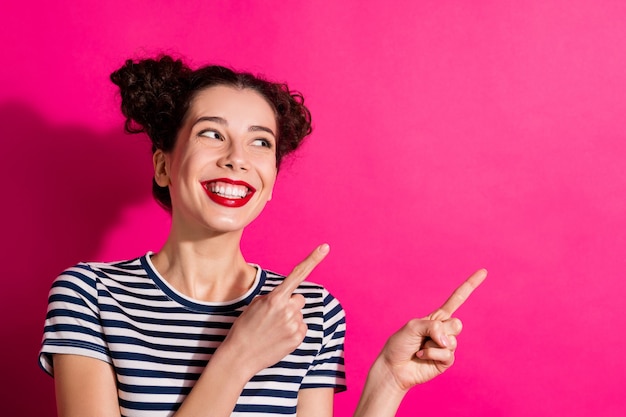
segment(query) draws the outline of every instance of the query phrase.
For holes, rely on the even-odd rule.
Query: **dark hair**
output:
[[[238,72],[222,66],[212,65],[192,70],[179,59],[174,59],[169,56],[162,56],[156,59],[144,59],[139,61],[127,60],[121,68],[113,72],[110,77],[113,83],[119,87],[121,96],[121,110],[126,118],[125,129],[128,133],[147,133],[152,143],[152,151],[159,149],[165,152],[171,151],[174,147],[178,133],[191,102],[197,93],[212,86],[225,85],[242,89],[247,88],[258,92],[270,103],[276,113],[277,133],[276,164],[279,169],[283,157],[297,149],[305,137],[311,133],[311,118],[309,110],[304,106],[304,98],[299,92],[291,91],[286,84],[273,82],[246,72]],[[166,210],[171,210],[171,200],[168,188],[159,186],[153,178],[153,196]]]

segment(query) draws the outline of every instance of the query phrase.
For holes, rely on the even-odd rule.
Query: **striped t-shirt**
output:
[[[84,355],[112,364],[116,374],[120,409],[123,416],[144,417],[163,417],[173,415],[188,394],[215,350],[224,339],[234,321],[256,296],[266,294],[283,281],[283,276],[259,268],[252,288],[240,298],[229,302],[217,303],[199,302],[179,293],[158,274],[152,264],[149,253],[137,259],[112,263],[81,263],[63,272],[52,285],[39,360],[42,368],[53,375],[52,353]],[[323,287],[305,281],[295,292],[303,295],[307,301],[302,313],[309,328],[304,341],[298,348],[275,365],[261,371],[248,382],[238,400],[232,416],[295,416],[298,390],[309,388],[330,387],[338,391],[345,390],[344,359],[345,314],[339,302]]]

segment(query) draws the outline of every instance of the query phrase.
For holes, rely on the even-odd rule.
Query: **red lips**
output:
[[[241,207],[248,203],[256,191],[256,189],[249,184],[243,181],[234,180],[227,178],[212,179],[214,180],[205,181],[201,183],[208,197],[214,202],[223,206],[234,208]],[[233,185],[230,188],[231,193],[234,194],[245,192],[245,196],[231,195],[225,196],[224,193],[229,189],[228,184]],[[240,188],[245,186],[245,191]],[[218,194],[221,190],[222,192]]]

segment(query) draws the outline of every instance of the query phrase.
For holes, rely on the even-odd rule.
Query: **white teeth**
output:
[[[244,186],[238,185],[219,183],[210,183],[210,191],[219,195],[226,198],[244,198],[248,193],[248,188]]]

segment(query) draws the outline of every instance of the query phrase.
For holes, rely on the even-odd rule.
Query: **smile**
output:
[[[243,181],[237,181],[226,178],[220,178],[201,183],[208,197],[214,202],[223,206],[230,207],[240,207],[246,204],[257,190],[249,184]]]

